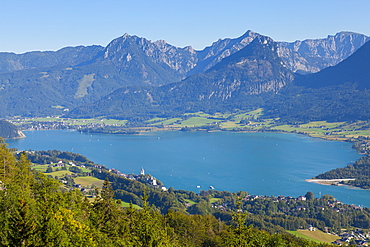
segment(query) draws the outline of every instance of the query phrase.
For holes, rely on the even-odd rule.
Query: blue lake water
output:
[[[325,141],[320,139],[291,134],[277,133],[193,132],[154,132],[143,135],[131,135],[85,134],[74,131],[51,130],[53,131],[27,131],[24,139],[8,141],[10,147],[22,150],[48,150],[55,149],[80,153],[96,163],[117,169],[124,173],[139,173],[142,166],[148,172],[164,183],[166,187],[196,191],[207,190],[211,186],[218,190],[239,191],[247,191],[251,194],[264,195],[288,195],[296,197],[312,190],[316,197],[325,194],[330,194],[345,203],[370,207],[370,191],[340,186],[328,186],[310,183],[304,180],[334,168],[343,167],[362,157],[351,148],[351,143]]]

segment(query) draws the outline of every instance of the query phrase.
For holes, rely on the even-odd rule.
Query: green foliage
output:
[[[308,191],[305,195],[305,196],[307,200],[313,200],[314,198],[314,194],[310,191]]]
[[[343,168],[337,168],[324,173],[317,176],[314,178],[321,179],[330,179],[351,178],[355,178],[355,180],[347,181],[346,180],[345,184],[363,188],[365,189],[369,189],[370,187],[370,157],[368,156],[364,156],[366,157],[362,157],[357,161],[352,164],[350,164]]]
[[[269,100],[269,102],[264,106],[266,110],[266,117],[279,117],[283,122],[290,123],[304,123],[312,121],[325,120],[334,122],[360,120],[368,120],[369,118],[370,92],[368,88],[358,88],[356,83],[344,83],[344,84],[325,86],[327,87],[314,88],[301,86],[299,87],[293,84],[286,87],[277,95]]]
[[[255,109],[261,107],[266,99],[273,96],[262,88],[270,88],[269,84],[273,81],[275,85],[273,91],[278,90],[281,85],[290,82],[293,78],[292,72],[283,66],[281,61],[276,52],[276,44],[267,38],[258,37],[249,45],[221,61],[211,69],[201,74],[196,74],[188,77],[182,81],[164,85],[159,87],[139,86],[121,88],[93,103],[83,105],[71,111],[67,116],[74,117],[82,117],[105,116],[122,119],[142,118],[143,121],[158,117],[175,117],[179,114],[202,111],[209,113],[214,112],[226,112],[235,109]],[[195,119],[190,125],[199,124],[199,119]],[[205,121],[217,122],[217,119]]]
[[[83,164],[86,166],[92,166],[95,164],[94,163],[84,156],[80,154],[70,152],[66,151],[54,150],[43,151],[31,151],[27,152],[27,156],[30,160],[33,163],[40,164],[44,164],[57,163],[61,159],[64,163],[73,162],[76,164]]]
[[[0,246],[159,246],[195,246],[240,246],[240,241],[234,242],[241,236],[248,241],[246,246],[319,246],[293,237],[277,234],[272,235],[249,226],[237,227],[223,223],[211,215],[189,215],[169,210],[164,216],[153,207],[148,205],[148,201],[155,192],[151,191],[142,194],[142,210],[137,210],[132,207],[122,208],[119,201],[114,198],[113,184],[106,179],[101,191],[96,191],[96,199],[90,203],[78,190],[63,191],[58,182],[30,168],[30,163],[22,153],[17,160],[13,155],[2,143],[0,149],[0,164],[3,165],[1,177],[2,183],[0,190],[0,223],[2,227],[0,233]],[[178,192],[184,196],[198,200],[197,196],[190,193]],[[362,220],[368,220],[364,216]]]
[[[82,171],[82,169],[78,167],[74,166],[73,166],[69,168],[69,171],[76,173],[81,173]]]
[[[92,171],[92,175],[100,179],[108,179],[111,181],[113,189],[116,190],[115,198],[120,199],[124,201],[131,202],[140,206],[143,206],[143,202],[141,198],[144,196],[143,191],[147,190],[148,194],[148,202],[158,208],[162,213],[166,213],[170,209],[174,209],[179,210],[185,212],[185,206],[178,201],[173,193],[168,193],[156,188],[151,187],[137,181],[131,180],[115,174],[109,172],[105,170],[93,169]]]
[[[19,131],[15,125],[9,122],[4,120],[0,120],[0,137],[5,138],[17,138],[21,137],[19,133]]]

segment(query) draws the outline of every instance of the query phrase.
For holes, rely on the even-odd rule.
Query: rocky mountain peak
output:
[[[293,71],[304,74],[317,72],[327,67],[335,65],[344,60],[369,40],[369,37],[364,35],[351,32],[340,32],[334,35],[330,35],[326,38],[320,39],[310,39],[288,43],[289,42],[279,42],[278,47],[279,56],[282,57],[287,67]]]
[[[162,47],[168,44],[167,43],[165,40],[164,40],[158,40],[152,43],[156,44],[158,47]]]
[[[182,48],[176,47],[163,40],[153,41],[127,33],[113,40],[105,47],[97,46],[64,48],[56,52],[33,52],[22,54],[0,53],[0,95],[4,103],[0,110],[0,116],[28,114],[28,105],[34,105],[31,114],[59,114],[60,110],[49,107],[55,105],[61,105],[71,109],[79,104],[91,102],[123,86],[159,86],[183,81],[183,90],[178,93],[176,99],[181,98],[186,91],[197,98],[230,100],[240,95],[257,95],[263,92],[277,92],[293,79],[293,72],[311,73],[339,63],[369,40],[367,36],[350,32],[340,32],[322,39],[310,39],[293,42],[275,42],[270,38],[249,30],[239,37],[220,39],[201,51],[196,51],[190,46]],[[31,99],[33,101],[22,101],[14,103],[14,98]],[[202,87],[205,91],[201,93],[193,93]],[[189,84],[194,86],[194,91],[189,91]],[[85,96],[76,98],[76,94]],[[41,97],[33,97],[39,93]],[[13,107],[19,103],[17,109]]]
[[[241,36],[233,39],[229,38],[224,39],[220,39],[212,44],[211,46],[207,47],[201,51],[198,52],[198,63],[194,70],[190,71],[190,74],[200,73],[205,71],[209,69],[218,63],[223,59],[239,51],[248,45],[257,37],[262,35],[249,30]]]
[[[197,60],[195,51],[191,47],[183,48],[179,48],[169,44],[163,40],[152,41],[141,37],[125,34],[109,43],[104,52],[103,60],[115,63],[116,66],[136,66],[134,62],[137,60],[137,63],[142,64],[143,70],[147,70],[144,61],[149,66],[159,66],[175,76],[176,80],[180,80],[185,77],[188,71],[195,67]],[[130,54],[130,60],[127,59],[127,54]]]

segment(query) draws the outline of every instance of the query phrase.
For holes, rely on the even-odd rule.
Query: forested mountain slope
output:
[[[25,136],[22,131],[21,131],[13,124],[9,122],[4,120],[0,120],[0,138],[12,139],[13,138],[20,138],[25,137]]]
[[[281,91],[274,99],[270,101],[267,107],[270,115],[280,117],[286,121],[302,121],[321,120],[340,121],[363,120],[368,120],[370,115],[370,44],[368,41],[366,44],[345,60],[335,66],[327,68],[317,73],[304,76],[298,76],[292,84]]]
[[[202,110],[217,110],[226,109],[229,107],[253,107],[260,106],[262,98],[258,96],[264,93],[275,93],[287,84],[293,80],[293,73],[284,67],[283,63],[277,54],[277,48],[276,43],[269,38],[261,36],[254,39],[252,43],[236,53],[224,59],[219,63],[204,73],[191,76],[180,82],[166,85],[159,87],[128,87],[122,88],[94,103],[77,108],[70,112],[67,116],[76,117],[85,117],[102,116],[119,117],[123,118],[132,116],[133,114],[140,115],[156,114]]]
[[[227,225],[211,215],[188,215],[172,211],[162,215],[157,211],[144,202],[143,208],[139,210],[132,208],[122,208],[119,201],[114,198],[114,192],[108,180],[105,181],[101,191],[96,190],[96,196],[91,202],[77,190],[63,190],[59,182],[36,171],[30,169],[30,163],[23,152],[17,160],[4,144],[0,144],[0,162],[5,165],[0,166],[1,181],[0,186],[0,245],[5,246],[175,246],[243,246],[247,245],[252,246],[328,246],[293,237],[287,234],[271,234],[246,225],[243,213],[235,214],[235,225]]]
[[[31,52],[23,54],[0,53],[0,98],[3,103],[0,107],[0,116],[4,117],[17,115],[26,116],[37,116],[60,115],[78,106],[94,102],[122,87],[131,86],[160,86],[180,81],[192,75],[196,75],[200,79],[204,73],[208,73],[205,77],[209,77],[208,71],[219,63],[248,46],[256,39],[267,39],[267,37],[248,30],[244,35],[233,39],[229,38],[221,39],[200,51],[196,51],[191,47],[178,48],[163,41],[152,41],[139,37],[126,34],[112,41],[105,47],[98,46],[78,47],[68,47],[55,52]],[[338,63],[359,48],[369,38],[363,35],[349,32],[342,32],[335,35],[322,39],[299,41],[292,43],[276,42],[277,55],[291,72],[310,73]],[[261,78],[267,74],[256,75],[262,81],[269,78]],[[237,80],[249,80],[241,77],[246,75],[242,73]],[[232,69],[227,74],[233,74]],[[229,94],[226,90],[223,94]]]

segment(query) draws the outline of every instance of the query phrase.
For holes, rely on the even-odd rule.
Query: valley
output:
[[[362,155],[369,156],[370,149],[369,134],[369,121],[339,122],[315,121],[304,124],[285,124],[280,122],[279,119],[272,119],[264,118],[263,109],[261,108],[253,111],[245,112],[207,114],[203,112],[187,113],[176,117],[164,118],[155,118],[139,122],[132,123],[128,120],[100,119],[72,119],[56,117],[42,118],[24,118],[12,119],[12,122],[23,130],[42,130],[65,129],[71,129],[86,133],[95,134],[141,135],[158,131],[182,131],[187,132],[202,131],[211,132],[220,131],[243,132],[282,132],[300,134],[331,141],[340,141],[351,142],[355,150]],[[346,185],[357,186],[366,189],[370,188],[369,177],[359,176],[357,173],[353,172],[345,175],[338,174],[334,177],[326,177],[321,174],[312,181],[320,181],[316,183],[325,184]],[[330,182],[322,182],[327,180],[328,178]],[[357,168],[365,171],[362,167]],[[365,160],[365,164],[370,163]]]
[[[78,130],[100,128],[102,134],[107,129],[113,127],[119,130],[132,130],[138,133],[150,131],[180,130],[185,131],[249,131],[254,132],[256,131],[297,133],[328,140],[343,141],[353,141],[359,137],[366,138],[370,137],[369,121],[340,122],[314,121],[306,123],[287,124],[280,121],[279,118],[268,118],[264,117],[263,108],[245,112],[239,111],[232,113],[221,113],[209,114],[202,112],[186,113],[177,115],[176,117],[158,117],[142,121],[121,120],[104,118],[88,119],[76,119],[60,117],[34,118],[21,118],[17,117],[7,119],[22,130],[68,129],[74,129]],[[114,134],[113,131],[108,133]]]
[[[357,230],[353,234],[353,225],[367,227],[367,221],[361,221],[362,216],[368,217],[368,210],[359,206],[347,205],[329,195],[323,195],[315,200],[313,192],[308,192],[303,196],[270,196],[249,194],[245,192],[232,192],[212,190],[203,190],[196,194],[190,191],[178,190],[171,188],[165,188],[162,183],[151,175],[144,172],[138,175],[122,173],[115,169],[109,169],[104,166],[95,163],[80,154],[52,150],[48,151],[27,151],[28,156],[33,163],[32,168],[43,173],[48,176],[58,180],[65,189],[79,190],[92,202],[97,199],[96,189],[104,189],[104,178],[112,182],[112,186],[116,191],[115,196],[123,207],[133,208],[142,210],[145,206],[143,200],[139,197],[145,189],[149,195],[148,201],[154,205],[164,213],[174,207],[181,211],[198,214],[211,214],[228,223],[231,213],[237,206],[235,200],[241,200],[243,210],[249,211],[247,222],[267,231],[282,232],[286,230],[293,235],[303,234],[318,243],[322,242],[345,241],[346,236],[352,235],[354,239],[366,241],[366,230]],[[160,197],[162,202],[157,202]],[[332,211],[337,212],[332,215]],[[347,220],[341,222],[343,218]]]
[[[61,193],[79,193],[87,198],[85,208],[113,205],[121,212],[148,215],[148,202],[157,210],[157,217],[184,217],[188,214],[207,215],[232,227],[237,223],[240,227],[251,224],[266,232],[284,234],[289,229],[293,235],[306,237],[329,243],[342,237],[341,244],[350,236],[354,242],[367,241],[370,215],[367,202],[370,185],[370,112],[369,60],[370,50],[369,36],[350,32],[340,32],[327,38],[288,42],[279,42],[258,33],[248,31],[240,37],[221,39],[198,51],[189,46],[182,48],[173,46],[162,40],[154,42],[142,37],[126,34],[113,40],[106,46],[84,46],[64,48],[55,52],[31,52],[24,54],[0,53],[0,117],[11,122],[29,136],[21,140],[8,140],[10,147],[26,151],[32,162],[28,170],[23,154],[18,154],[13,170],[19,169],[30,178],[47,175],[37,181],[58,181]],[[147,174],[135,175],[143,166],[162,180]],[[343,186],[325,186],[304,181],[311,178],[316,182]],[[6,132],[15,131],[15,127],[4,121]],[[10,173],[7,182],[18,181],[17,175]],[[5,147],[1,146],[4,160],[8,157]],[[84,155],[93,159],[96,163],[89,160]],[[7,174],[4,166],[3,178]],[[315,198],[312,191],[319,195]]]

